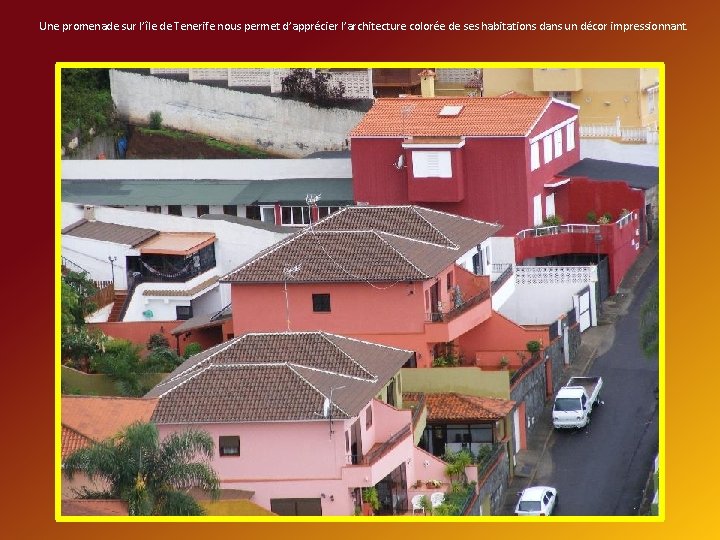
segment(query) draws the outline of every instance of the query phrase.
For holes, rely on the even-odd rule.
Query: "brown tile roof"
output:
[[[67,443],[63,440],[63,447],[76,443],[78,435],[95,442],[102,441],[115,435],[130,424],[139,421],[145,422],[149,421],[157,401],[153,399],[85,396],[63,396],[61,402],[61,422],[63,427],[62,436],[68,435],[71,439]]]
[[[484,420],[499,420],[506,417],[514,408],[516,404],[514,401],[497,398],[464,395],[456,393],[426,393],[427,421],[435,423],[444,422],[470,422]],[[404,394],[404,399],[412,400],[417,396],[413,393]]]
[[[363,281],[384,282],[427,279],[433,277],[463,254],[498,231],[501,226],[414,206],[346,207],[314,225],[270,247],[222,278],[220,281],[257,283],[304,282],[358,282]]]
[[[511,95],[503,97],[442,97],[430,98],[416,97],[394,98],[379,98],[357,126],[350,133],[351,137],[423,136],[427,137],[474,136],[526,136],[551,102],[551,98]],[[463,106],[456,116],[439,116],[443,106]]]
[[[83,219],[62,229],[62,234],[72,236],[110,242],[120,244],[135,246],[160,233],[155,230],[95,221],[88,221]]]
[[[117,499],[64,499],[61,503],[61,514],[64,516],[129,516],[128,507],[127,502]]]
[[[145,396],[158,398],[158,404],[152,418],[154,422],[162,424],[201,422],[228,422],[303,421],[320,419],[324,400],[333,388],[333,417],[349,418],[357,415],[399,370],[410,357],[412,352],[320,332],[308,333],[286,333],[246,334],[207,350],[189,359]]]

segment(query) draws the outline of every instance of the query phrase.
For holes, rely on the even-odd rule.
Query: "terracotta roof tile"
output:
[[[63,435],[67,434],[71,436],[71,440],[76,440],[74,432],[92,441],[98,442],[114,436],[124,428],[133,423],[139,421],[145,422],[149,421],[157,401],[152,399],[85,396],[63,396],[61,402],[61,422],[64,428]],[[72,441],[68,441],[69,446]]]
[[[87,447],[91,445],[93,441],[87,437],[74,430],[64,425],[63,424],[61,434],[61,455],[63,459],[79,449]]]
[[[159,400],[152,418],[157,423],[293,421],[317,419],[331,388],[337,389],[333,394],[333,416],[348,418],[358,414],[411,356],[411,352],[320,332],[305,333],[246,334],[190,358],[146,395]]]
[[[456,260],[463,254],[498,231],[501,226],[414,206],[346,207],[308,228],[263,251],[220,280],[230,282],[263,283],[300,282],[384,282],[428,279]]]
[[[515,407],[514,401],[497,398],[464,395],[456,393],[427,393],[426,398],[426,404],[428,411],[427,422],[446,422],[465,421],[469,422],[483,420],[498,420],[507,416]],[[412,400],[414,394],[407,394],[407,399]]]
[[[428,98],[416,97],[394,98],[379,98],[357,126],[350,133],[350,137],[424,136],[428,137],[469,136],[526,136],[551,101],[550,97],[534,97],[518,95],[512,95],[505,97],[444,97]],[[444,116],[438,115],[444,106],[462,106],[462,108],[456,116]]]

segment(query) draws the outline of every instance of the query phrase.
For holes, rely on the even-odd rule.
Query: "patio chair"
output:
[[[430,499],[432,508],[436,508],[437,507],[444,502],[445,495],[443,492],[435,492],[431,494]]]
[[[421,511],[424,515],[425,509],[422,503],[424,495],[420,494],[416,494],[418,495],[413,496],[411,500],[413,516],[417,510]]]

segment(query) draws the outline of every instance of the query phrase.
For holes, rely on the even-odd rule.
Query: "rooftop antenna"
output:
[[[311,227],[313,222],[312,209],[313,207],[317,207],[317,203],[321,198],[321,194],[306,194],[305,200],[309,210],[309,220]],[[319,218],[319,211],[318,213],[318,220]]]
[[[288,279],[293,279],[298,272],[299,272],[301,268],[301,264],[297,264],[291,267],[286,267],[283,269],[284,285],[284,289],[286,308],[286,312],[287,330],[290,331],[291,329],[290,325],[289,304],[289,300],[287,287],[287,283]]]
[[[333,402],[332,398],[334,390],[339,390],[347,387],[345,385],[337,387],[331,387],[330,391],[329,396],[324,398],[323,405],[322,414],[316,413],[315,414],[324,418],[328,419],[329,423],[329,427],[330,439],[334,433],[332,421],[332,408]]]

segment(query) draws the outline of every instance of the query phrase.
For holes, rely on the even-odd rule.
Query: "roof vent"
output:
[[[458,116],[462,109],[463,109],[463,105],[446,105],[442,107],[439,113],[439,116],[443,116],[450,117]]]

